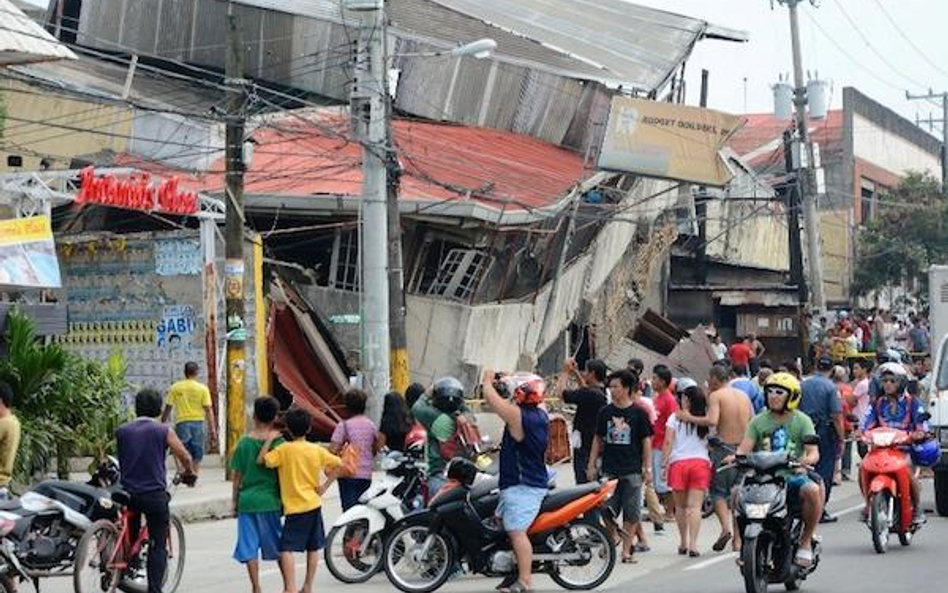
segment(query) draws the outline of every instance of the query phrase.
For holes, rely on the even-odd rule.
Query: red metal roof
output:
[[[794,120],[779,120],[772,114],[750,114],[744,116],[746,123],[728,141],[728,145],[742,157],[748,157],[749,164],[756,168],[767,168],[774,163],[782,169],[783,163],[782,137],[784,130],[794,125]],[[810,119],[811,140],[820,144],[821,152],[825,154],[838,147],[842,139],[843,110],[830,110],[826,117],[819,120]]]
[[[396,119],[393,123],[394,139],[405,174],[402,179],[400,199],[431,201],[475,201],[485,206],[510,211],[544,208],[558,203],[583,176],[582,157],[578,154],[534,138],[500,130]],[[245,174],[245,190],[247,194],[302,198],[317,195],[358,196],[361,185],[361,146],[350,138],[348,118],[337,114],[321,114],[286,119],[257,129],[251,134],[256,144],[251,165]],[[212,164],[210,173],[181,180],[189,189],[209,193],[220,193],[224,186],[224,157]],[[115,163],[121,167],[123,158]]]

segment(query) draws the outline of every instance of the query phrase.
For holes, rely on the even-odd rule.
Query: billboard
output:
[[[61,276],[49,218],[45,216],[34,217],[5,220],[0,220],[0,286],[8,286],[22,288],[61,288]]]
[[[708,109],[617,96],[613,98],[608,122],[597,164],[600,169],[635,173],[643,176],[663,178],[718,187],[726,185],[733,175],[718,152],[741,123],[740,117]]]

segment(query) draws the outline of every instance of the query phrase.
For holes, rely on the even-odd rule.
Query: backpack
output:
[[[339,453],[339,457],[342,462],[338,471],[338,477],[351,478],[355,476],[358,470],[361,452],[360,448],[349,441],[347,425],[343,420],[344,437],[344,441]]]
[[[479,429],[472,415],[462,413],[455,417],[455,430],[451,438],[444,442],[439,444],[439,452],[443,459],[449,460],[458,457],[473,460],[483,452],[482,437]]]

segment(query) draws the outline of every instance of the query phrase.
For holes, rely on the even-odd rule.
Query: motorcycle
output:
[[[736,459],[735,464],[744,472],[734,506],[734,514],[743,539],[740,555],[740,563],[747,593],[765,593],[770,583],[783,583],[788,591],[798,590],[803,580],[816,569],[820,559],[821,545],[815,538],[812,545],[813,559],[808,567],[799,567],[794,562],[804,525],[802,519],[788,509],[786,484],[782,473],[804,467],[783,453],[756,452]],[[818,436],[805,439],[804,444],[818,444]]]
[[[394,525],[384,549],[384,567],[390,581],[404,593],[429,593],[438,589],[447,581],[461,561],[466,562],[471,572],[493,577],[505,577],[516,572],[516,560],[507,535],[493,516],[500,498],[493,479],[474,485],[473,476],[466,482],[451,482],[436,495],[424,510],[408,515]],[[608,533],[599,521],[588,516],[590,512],[604,505],[615,492],[617,481],[610,480],[558,491],[551,491],[543,502],[539,514],[528,531],[533,547],[534,573],[546,573],[561,587],[572,590],[589,590],[598,587],[610,576],[616,561],[615,547]],[[590,572],[590,564],[598,567]]]
[[[39,579],[49,577],[68,577],[72,575],[76,547],[85,530],[99,519],[113,519],[117,517],[118,510],[112,500],[109,488],[117,483],[119,476],[118,463],[113,457],[99,465],[88,484],[46,479],[20,498],[0,502],[0,587],[12,586],[13,580],[30,581],[39,592]]]
[[[381,569],[384,540],[391,526],[411,511],[423,508],[427,493],[425,476],[424,447],[422,443],[409,446],[405,454],[396,451],[386,454],[381,461],[381,469],[387,473],[380,481],[376,481],[359,499],[360,504],[343,513],[334,523],[327,537],[324,555],[327,567],[332,575],[339,581],[350,584],[365,582]]]
[[[872,536],[873,547],[880,555],[887,551],[890,533],[896,533],[902,546],[910,546],[915,532],[922,526],[913,519],[915,509],[912,504],[910,475],[913,470],[906,448],[912,444],[911,436],[907,431],[891,428],[877,428],[862,434],[862,440],[871,447],[868,454],[862,461],[860,472],[861,485],[868,505],[868,523]]]

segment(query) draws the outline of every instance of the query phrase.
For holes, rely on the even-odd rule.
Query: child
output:
[[[292,408],[285,414],[285,423],[293,441],[271,450],[272,443],[280,436],[278,432],[272,430],[263,445],[256,462],[269,468],[277,468],[285,521],[280,543],[280,563],[284,578],[284,593],[311,593],[318,560],[318,553],[325,545],[324,527],[321,512],[321,496],[332,483],[333,477],[324,470],[340,467],[341,460],[322,447],[306,441],[305,437],[311,426],[311,415],[301,408]],[[296,588],[293,552],[306,552],[306,575],[302,589]],[[324,483],[320,483],[320,473],[325,473],[329,479]]]
[[[258,455],[273,428],[273,424],[279,411],[279,403],[273,397],[260,397],[254,403],[254,426],[249,435],[243,437],[238,443],[229,466],[233,474],[233,502],[238,516],[238,536],[234,556],[235,560],[246,565],[253,593],[260,593],[258,553],[266,561],[279,561],[281,526],[281,501],[277,472],[256,463]],[[272,448],[283,444],[283,439],[279,438],[272,443]]]

